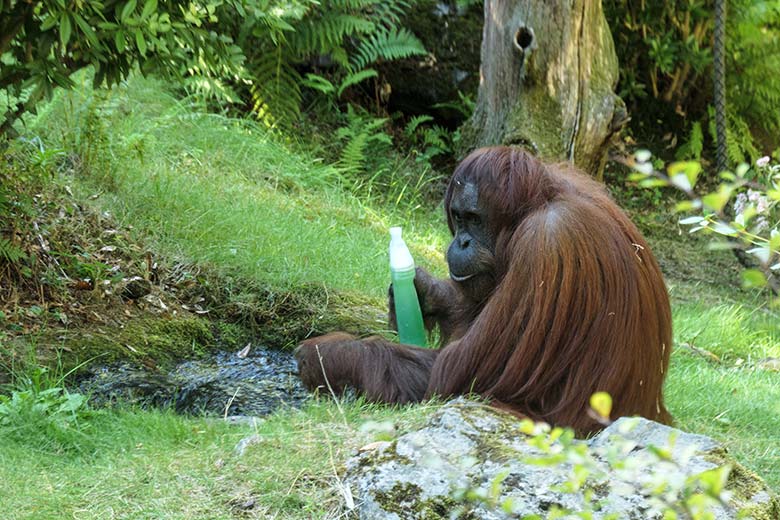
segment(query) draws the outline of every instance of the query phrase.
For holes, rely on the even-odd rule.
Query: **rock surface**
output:
[[[530,428],[539,428],[484,405],[459,399],[444,406],[432,416],[424,427],[390,442],[373,443],[348,462],[345,483],[350,487],[359,519],[415,519],[458,518],[467,519],[534,518],[546,518],[557,510],[572,512],[591,511],[592,518],[649,519],[661,518],[664,507],[677,503],[680,491],[691,488],[694,481],[704,486],[719,481],[717,467],[730,466],[722,503],[710,499],[706,504],[717,520],[736,518],[740,511],[757,520],[780,519],[780,503],[759,478],[729,458],[722,447],[708,437],[688,433],[640,418],[622,418],[588,441],[568,440],[564,434],[556,443],[546,444],[547,435],[526,435]],[[666,493],[651,497],[648,490],[661,482],[666,482]]]
[[[225,416],[265,416],[284,406],[298,407],[309,395],[297,375],[297,366],[292,353],[257,345],[238,352],[220,351],[199,359],[183,361],[168,370],[158,367],[149,368],[139,363],[122,362],[92,367],[79,384],[79,389],[90,396],[90,402],[97,406],[118,403],[159,406],[172,406],[180,413],[204,413]]]

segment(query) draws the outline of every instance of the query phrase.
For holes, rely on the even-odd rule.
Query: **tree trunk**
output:
[[[595,176],[601,175],[612,138],[627,120],[625,106],[614,90],[618,77],[618,63],[610,30],[603,14],[601,0],[485,0],[485,15],[481,53],[481,68],[479,92],[475,111],[464,132],[464,144],[468,147],[502,144],[523,146],[546,160],[571,162]]]

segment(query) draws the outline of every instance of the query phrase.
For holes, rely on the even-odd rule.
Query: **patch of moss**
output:
[[[417,485],[409,482],[405,483],[398,482],[388,491],[374,491],[374,498],[384,511],[395,513],[401,518],[413,518],[419,520],[438,520],[451,518],[451,515],[458,505],[456,501],[449,497],[437,497],[425,500],[421,499],[422,489]],[[470,520],[475,518],[470,512],[463,512],[454,518],[461,520]]]
[[[327,332],[335,330],[341,330],[360,335],[381,333],[388,331],[387,316],[387,302],[376,298],[356,293],[340,293],[331,297],[326,314],[319,316],[316,324],[318,329]]]
[[[732,467],[727,480],[726,488],[733,493],[732,502],[741,507],[740,512],[740,518],[751,518],[755,520],[775,520],[780,518],[780,499],[772,495],[765,483],[757,474],[737,463],[728,455],[725,449],[719,448],[705,455],[706,460],[718,466],[728,464]],[[768,500],[756,503],[752,499],[762,492],[769,494]]]
[[[376,298],[357,293],[332,293],[321,285],[308,284],[281,289],[255,281],[225,275],[221,277],[215,275],[206,279],[199,280],[199,292],[193,296],[203,297],[209,306],[220,319],[248,330],[256,341],[275,348],[290,348],[309,336],[336,331],[343,331],[359,335],[380,333],[387,328],[385,304]]]
[[[358,463],[358,467],[377,467],[389,462],[398,462],[404,464],[413,464],[412,460],[407,457],[397,453],[397,440],[395,440],[383,449],[379,449],[368,452],[361,457]]]
[[[556,161],[563,157],[565,145],[561,132],[562,125],[561,121],[560,108],[555,100],[550,97],[544,89],[530,89],[525,94],[525,102],[516,104],[508,118],[507,128],[509,129],[503,139],[503,144],[511,145],[516,144],[524,146],[545,160]]]
[[[211,329],[216,342],[221,349],[230,350],[235,350],[241,348],[254,340],[253,335],[246,329],[237,324],[218,320],[212,324]]]
[[[506,441],[510,439],[527,437],[520,431],[520,422],[507,414],[506,420],[498,420],[494,429],[488,434],[480,434],[469,437],[476,445],[474,456],[479,460],[489,460],[497,462],[503,462],[511,460],[516,460],[522,455]],[[496,421],[496,411],[487,405],[481,406],[471,403],[468,413],[463,414],[464,421],[479,431],[484,431],[484,428],[476,425],[480,418],[485,417],[493,421]]]
[[[180,359],[201,356],[216,345],[215,338],[208,320],[194,317],[159,317],[155,318],[142,318],[130,321],[123,327],[91,327],[85,330],[73,330],[61,335],[63,350],[67,353],[66,362],[71,358],[74,366],[80,363],[96,360],[102,363],[123,359],[134,359],[149,365],[165,365]]]

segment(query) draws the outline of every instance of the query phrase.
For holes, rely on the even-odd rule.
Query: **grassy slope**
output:
[[[310,281],[341,291],[354,291],[380,297],[387,284],[385,267],[386,227],[402,220],[420,261],[440,271],[446,233],[440,214],[374,207],[339,191],[332,169],[292,153],[257,129],[215,116],[200,116],[161,93],[157,84],[135,79],[128,88],[96,103],[87,90],[60,98],[40,117],[37,128],[68,151],[77,151],[89,160],[93,176],[117,178],[113,192],[103,194],[97,201],[153,238],[162,250],[193,260],[236,269],[243,274],[286,288]],[[357,429],[368,418],[387,417],[407,425],[425,412],[420,406],[398,413],[390,409],[348,404],[345,421],[331,402],[299,412],[282,413],[263,422],[259,432],[263,441],[239,460],[232,454],[235,443],[253,429],[155,412],[102,412],[87,421],[87,454],[74,455],[54,447],[41,447],[40,439],[0,442],[0,510],[22,518],[50,518],[54,514],[96,518],[232,518],[240,515],[318,518],[339,502],[329,484],[351,449],[370,438]],[[677,345],[686,344],[717,354],[718,363],[680,346],[674,351],[666,397],[680,427],[710,435],[726,443],[740,461],[764,475],[776,489],[780,487],[780,452],[776,441],[780,425],[780,385],[777,374],[756,369],[756,361],[779,354],[780,332],[760,306],[728,288],[696,283],[670,267]],[[675,255],[692,264],[707,264],[707,256],[684,241],[662,240],[663,256]],[[85,193],[94,192],[94,178],[82,187]],[[250,499],[256,501],[253,509],[241,510]],[[28,483],[32,475],[38,486]]]
[[[180,254],[195,262],[208,262],[285,288],[304,283],[322,284],[334,289],[382,296],[386,288],[386,255],[388,227],[404,222],[406,238],[415,247],[418,257],[438,262],[446,238],[441,219],[388,207],[378,210],[339,190],[337,171],[312,159],[295,154],[258,127],[218,116],[196,114],[193,108],[160,91],[158,83],[137,79],[130,86],[100,99],[89,89],[61,95],[38,120],[38,128],[66,150],[76,149],[86,156],[96,178],[106,177],[120,189],[114,194],[105,194],[102,203],[145,233],[151,233],[163,250]],[[96,140],[104,142],[104,147],[92,147]],[[431,227],[430,221],[439,221],[439,226]]]

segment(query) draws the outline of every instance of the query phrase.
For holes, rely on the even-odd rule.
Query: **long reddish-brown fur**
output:
[[[390,343],[377,337],[361,341],[345,334],[307,340],[298,351],[302,376],[309,387],[315,387],[331,374],[343,386],[353,386],[375,401],[403,402],[475,392],[516,413],[588,433],[601,427],[588,412],[589,397],[599,390],[613,395],[613,416],[638,415],[664,422],[672,420],[663,403],[662,387],[668,365],[671,343],[671,315],[667,291],[659,267],[643,237],[597,181],[565,165],[546,165],[525,152],[504,146],[474,151],[457,167],[444,198],[448,216],[455,183],[475,182],[489,212],[487,220],[495,243],[493,286],[476,290],[449,280],[435,280],[420,270],[416,282],[428,324],[439,323],[448,342],[440,351],[419,349]],[[421,378],[428,380],[425,391],[421,393]]]

